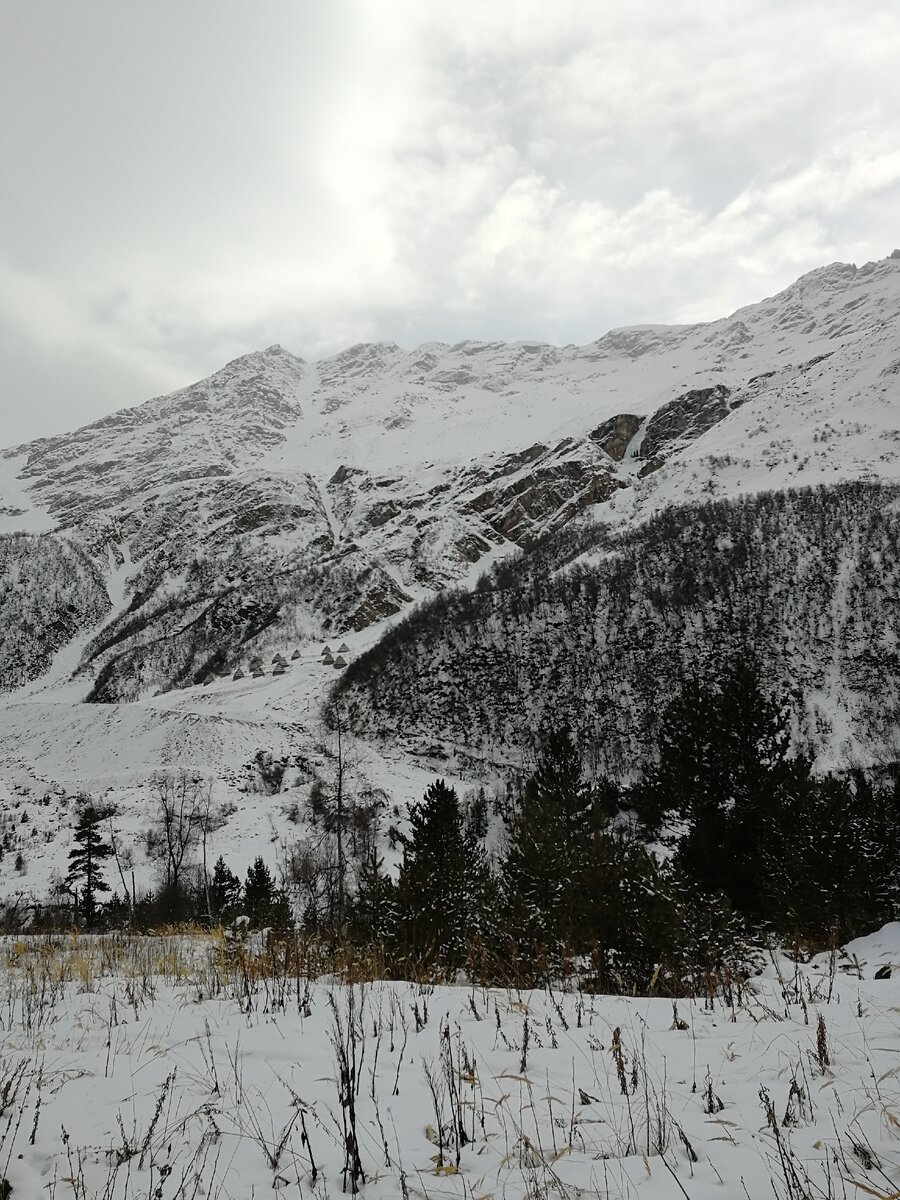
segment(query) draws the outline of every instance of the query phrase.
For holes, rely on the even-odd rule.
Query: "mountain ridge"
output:
[[[128,699],[199,680],[251,644],[265,615],[301,641],[375,625],[449,586],[468,586],[494,561],[573,521],[601,519],[617,527],[640,523],[673,504],[858,478],[892,480],[898,477],[896,392],[900,358],[900,261],[892,257],[860,267],[836,263],[809,272],[780,293],[711,323],[622,327],[580,347],[530,341],[430,343],[405,352],[394,342],[360,343],[313,364],[276,345],[240,356],[207,378],[74,431],[0,452],[0,531],[67,539],[85,550],[104,576],[128,566],[118,607],[111,601],[106,633],[90,638],[77,670],[87,697]],[[168,664],[149,669],[147,646],[184,644]],[[70,622],[60,626],[25,678],[38,677]],[[201,629],[203,612],[217,621],[192,648],[184,631]],[[109,652],[125,674],[97,692],[97,678],[110,679]],[[226,597],[239,592],[245,597],[234,613]]]

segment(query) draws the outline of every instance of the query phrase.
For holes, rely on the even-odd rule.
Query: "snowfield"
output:
[[[217,940],[175,938],[26,939],[4,943],[0,968],[0,1173],[16,1197],[226,1197],[232,1200],[268,1195],[402,1197],[690,1197],[897,1197],[900,1182],[900,926],[896,924],[804,965],[770,955],[764,972],[730,994],[682,999],[602,997],[570,991],[524,992],[386,982],[348,984],[306,974],[310,964],[294,953],[227,953]],[[892,964],[894,978],[874,979],[876,972]]]

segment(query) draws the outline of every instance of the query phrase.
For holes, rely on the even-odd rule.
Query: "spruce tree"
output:
[[[671,924],[664,905],[665,895],[659,866],[653,856],[628,828],[595,832],[591,839],[589,863],[577,887],[588,902],[577,934],[583,941],[583,949],[590,950],[593,965],[594,985],[603,991],[630,990],[633,986],[646,987],[660,956],[661,929]]]
[[[277,886],[271,873],[261,856],[258,856],[248,870],[244,890],[244,902],[246,914],[252,928],[263,928],[268,927],[279,930],[288,929],[292,921],[290,904],[284,891]]]
[[[97,915],[97,895],[111,891],[101,874],[103,864],[112,854],[112,847],[103,840],[100,830],[101,824],[109,814],[90,803],[80,810],[74,836],[75,844],[68,855],[69,867],[66,881],[79,897],[80,916],[86,929],[90,930],[94,927]]]
[[[354,936],[364,944],[370,945],[383,943],[394,935],[396,922],[396,896],[393,881],[383,870],[383,859],[378,853],[374,840],[369,852],[359,866],[356,894],[352,912],[352,925]]]
[[[209,899],[211,912],[214,919],[226,923],[233,919],[240,907],[241,885],[238,878],[227,866],[221,855],[215,864],[209,887]]]
[[[715,693],[695,680],[687,680],[664,712],[657,736],[657,761],[649,767],[640,785],[634,789],[633,803],[648,832],[655,833],[668,813],[682,814],[716,811],[719,794],[717,762],[720,746]]]
[[[772,813],[780,811],[788,793],[810,775],[811,763],[800,756],[790,759],[790,707],[786,696],[769,696],[763,691],[756,666],[743,662],[732,664],[719,680],[717,709],[720,744],[718,759],[718,787],[727,822],[727,843],[718,859],[725,872],[724,889],[734,906],[748,914],[759,915],[762,901],[760,857],[763,845],[772,833]]]
[[[489,889],[489,875],[483,850],[471,831],[466,828],[457,793],[441,779],[428,787],[422,801],[410,810],[410,834],[406,841],[397,884],[398,936],[402,951],[417,960],[452,970],[462,965],[470,939],[483,930]]]
[[[567,728],[562,727],[547,734],[539,751],[536,769],[525,785],[511,816],[508,831],[508,849],[503,865],[503,892],[511,931],[531,948],[542,946],[555,955],[566,945],[576,947],[583,939],[588,898],[583,886],[591,855],[593,835],[598,818],[591,787],[582,780],[580,758]]]
[[[658,741],[658,760],[636,791],[636,807],[645,824],[652,829],[667,811],[687,822],[688,828],[679,845],[677,863],[680,872],[708,894],[723,893],[744,912],[759,912],[761,902],[759,860],[763,839],[770,835],[770,812],[781,809],[782,798],[808,770],[809,764],[790,758],[789,708],[785,700],[765,696],[755,667],[740,661],[723,670],[713,683],[687,682],[663,716]]]
[[[763,844],[760,857],[766,921],[786,936],[798,936],[825,945],[833,935],[844,940],[872,930],[897,916],[897,879],[900,874],[900,832],[890,792],[876,788],[859,772],[847,779],[831,776],[801,779],[786,797],[780,812],[772,815],[771,834]]]
[[[269,914],[275,893],[275,883],[270,871],[261,856],[258,856],[248,870],[244,888],[244,907],[251,926],[257,928],[269,925]]]

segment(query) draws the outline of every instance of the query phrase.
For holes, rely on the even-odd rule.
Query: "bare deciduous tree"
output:
[[[124,898],[129,910],[129,924],[132,917],[136,903],[136,892],[134,866],[134,853],[132,847],[121,847],[119,840],[119,835],[114,824],[115,812],[110,812],[108,818],[108,826],[109,842],[122,885]],[[130,871],[131,885],[130,890],[126,879],[125,871]]]
[[[166,885],[167,889],[178,889],[185,868],[202,835],[203,815],[207,805],[210,786],[207,781],[182,769],[177,772],[158,772],[151,777],[150,786],[154,797],[159,841],[159,856],[164,860]]]
[[[321,716],[328,743],[322,747],[327,756],[330,776],[325,788],[326,830],[334,835],[334,887],[329,922],[336,931],[342,929],[346,923],[348,892],[348,851],[353,852],[356,848],[357,839],[353,825],[358,806],[357,794],[361,786],[361,763],[348,735],[345,716],[341,702],[337,700],[328,703],[322,710]]]
[[[207,849],[209,837],[223,828],[227,822],[229,814],[223,806],[216,806],[213,802],[212,781],[206,780],[203,788],[197,817],[201,848],[201,864],[205,903],[208,918],[211,923],[213,916],[210,895]]]

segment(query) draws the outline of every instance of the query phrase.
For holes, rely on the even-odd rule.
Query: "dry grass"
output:
[[[110,1145],[88,1146],[64,1132],[53,1153],[66,1165],[44,1189],[51,1198],[72,1194],[83,1200],[157,1193],[165,1200],[245,1194],[224,1187],[223,1139],[252,1150],[279,1189],[288,1182],[302,1194],[329,1195],[328,1186],[385,1195],[451,1195],[419,1179],[404,1161],[411,1130],[397,1132],[390,1111],[395,1096],[416,1090],[428,1100],[421,1115],[435,1176],[446,1183],[470,1170],[469,1191],[481,1196],[503,1195],[512,1171],[528,1196],[572,1196],[573,1171],[586,1169],[591,1186],[629,1188],[629,1163],[671,1175],[691,1194],[691,1175],[709,1169],[710,1141],[740,1152],[748,1130],[761,1124],[755,1092],[752,1117],[738,1113],[716,1070],[696,1060],[695,1024],[705,1023],[711,1047],[743,1037],[743,1062],[753,1061],[756,1041],[797,1048],[786,1075],[769,1073],[760,1144],[776,1196],[822,1200],[843,1195],[839,1187],[887,1200],[897,1168],[878,1143],[900,1142],[896,1068],[870,1073],[856,1040],[852,1063],[845,1043],[854,1024],[846,1003],[828,1008],[828,1025],[806,1011],[815,996],[829,997],[827,974],[817,992],[805,976],[777,976],[739,1002],[733,988],[683,1001],[607,999],[586,992],[489,988],[476,984],[441,990],[432,981],[384,983],[382,957],[339,949],[314,939],[228,938],[222,933],[173,926],[149,936],[64,934],[0,940],[0,1023],[16,1053],[0,1053],[0,1184],[9,1155],[42,1136],[45,1110],[56,1093],[45,1047],[55,1044],[53,1070],[61,1071],[58,1031],[69,1021],[73,1039],[96,1056],[89,1071],[113,1083],[152,1062],[154,1083],[135,1083],[145,1108],[120,1107],[118,1133]],[[232,1039],[270,1026],[289,1032],[289,1054],[299,1062],[319,1062],[315,1098],[272,1067],[269,1088],[245,1078],[246,1062]],[[828,1145],[808,1159],[796,1148],[826,1109],[833,1083],[846,1105]],[[673,1096],[666,1054],[677,1056],[682,1095]],[[192,1046],[189,1076],[183,1048],[170,1058],[166,1029],[178,1047]],[[494,1154],[496,1176],[477,1177]],[[728,1054],[725,1075],[742,1056]],[[377,1190],[389,1176],[395,1191]],[[646,1024],[653,1005],[655,1033]]]

